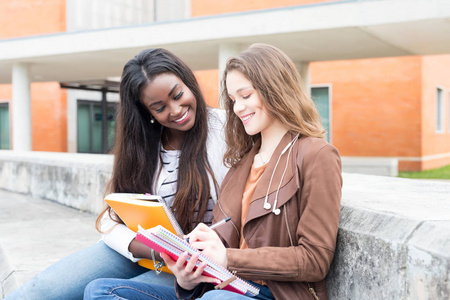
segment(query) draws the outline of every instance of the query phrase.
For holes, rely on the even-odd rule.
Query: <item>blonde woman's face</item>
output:
[[[262,102],[259,94],[254,88],[251,82],[240,72],[236,70],[233,70],[227,73],[226,81],[226,85],[229,96],[233,103],[233,109],[235,114],[239,117],[243,124],[247,134],[252,135],[262,133],[270,128],[273,122]]]

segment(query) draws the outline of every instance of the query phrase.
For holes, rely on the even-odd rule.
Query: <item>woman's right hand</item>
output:
[[[177,282],[179,286],[186,290],[193,290],[198,284],[203,283],[208,283],[219,284],[222,282],[215,278],[203,275],[202,274],[204,270],[207,265],[205,262],[201,262],[198,268],[194,269],[199,257],[199,254],[195,254],[187,261],[188,253],[184,252],[178,259],[177,261],[172,260],[169,255],[163,253],[159,253],[164,260],[169,269],[172,271],[177,279]]]

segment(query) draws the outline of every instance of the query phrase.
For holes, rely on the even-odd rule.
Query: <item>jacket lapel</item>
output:
[[[231,168],[224,179],[219,195],[219,200],[215,209],[216,213],[214,213],[215,221],[220,221],[219,218],[228,217],[232,218],[230,222],[216,229],[220,233],[222,237],[228,237],[225,241],[230,245],[238,246],[241,226],[241,218],[242,198],[248,176],[249,176],[254,157],[259,149],[260,145],[260,140],[258,140],[252,148],[241,160],[236,167]],[[227,234],[228,231],[235,231],[233,223],[239,231],[238,236],[231,234]]]
[[[298,176],[293,176],[297,174],[296,160],[292,158],[296,157],[294,149],[292,151],[289,156],[289,148],[283,153],[283,151],[289,143],[294,139],[295,135],[288,132],[283,137],[279,144],[276,148],[267,166],[253,195],[250,205],[249,212],[246,219],[245,224],[254,219],[272,212],[273,207],[278,189],[279,189],[277,200],[276,208],[279,208],[292,198],[293,195],[297,192],[299,187]],[[271,205],[271,209],[264,209],[264,201],[267,193],[268,197],[268,201]]]
[[[288,160],[289,149],[282,154],[282,152],[296,135],[288,132],[283,137],[279,144],[276,148],[267,166],[253,195],[246,220],[244,225],[252,220],[268,214],[272,213],[273,205],[279,187],[278,197],[276,209],[282,206],[293,197],[298,190],[300,185],[298,179],[296,163],[296,155],[295,146],[292,151]],[[220,193],[217,214],[224,217],[230,217],[235,226],[240,230],[241,226],[241,219],[242,197],[245,187],[253,162],[254,158],[260,147],[260,140],[258,140],[249,152],[238,164],[238,165],[230,170],[225,178]],[[228,231],[235,231],[232,224],[228,224],[216,229],[224,237],[228,237],[225,242],[236,247],[239,245],[239,237],[229,233]],[[271,205],[271,209],[264,209],[264,200],[267,192],[268,194],[268,201]],[[273,178],[269,188],[269,183],[273,173]],[[251,237],[252,233],[249,233],[246,239]],[[257,226],[253,227],[255,231]],[[226,204],[220,205],[225,202]]]

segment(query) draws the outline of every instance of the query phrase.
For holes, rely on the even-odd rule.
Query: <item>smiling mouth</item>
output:
[[[252,113],[247,115],[246,115],[242,117],[241,118],[241,119],[244,124],[248,122],[254,115],[256,113]]]
[[[181,123],[182,122],[187,118],[189,111],[189,109],[188,109],[183,116],[178,119],[174,120],[173,122],[177,123]]]

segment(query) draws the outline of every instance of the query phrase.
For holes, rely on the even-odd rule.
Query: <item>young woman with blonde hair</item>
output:
[[[327,299],[325,279],[333,258],[338,228],[342,184],[340,156],[336,148],[323,140],[324,132],[317,110],[305,91],[294,64],[282,51],[270,45],[255,44],[238,56],[228,60],[223,78],[222,93],[228,116],[226,127],[227,149],[224,160],[232,167],[223,181],[218,202],[213,211],[215,223],[229,216],[231,221],[213,230],[204,224],[198,225],[188,236],[192,246],[260,289],[255,299]],[[246,299],[246,296],[223,290],[213,290],[213,284],[220,284],[216,279],[202,275],[204,265],[194,269],[197,257],[192,257],[188,262],[184,254],[175,262],[162,253],[163,258],[177,278],[176,288],[128,281],[103,279],[92,282],[85,291],[85,299],[106,299],[118,296],[126,299]]]

